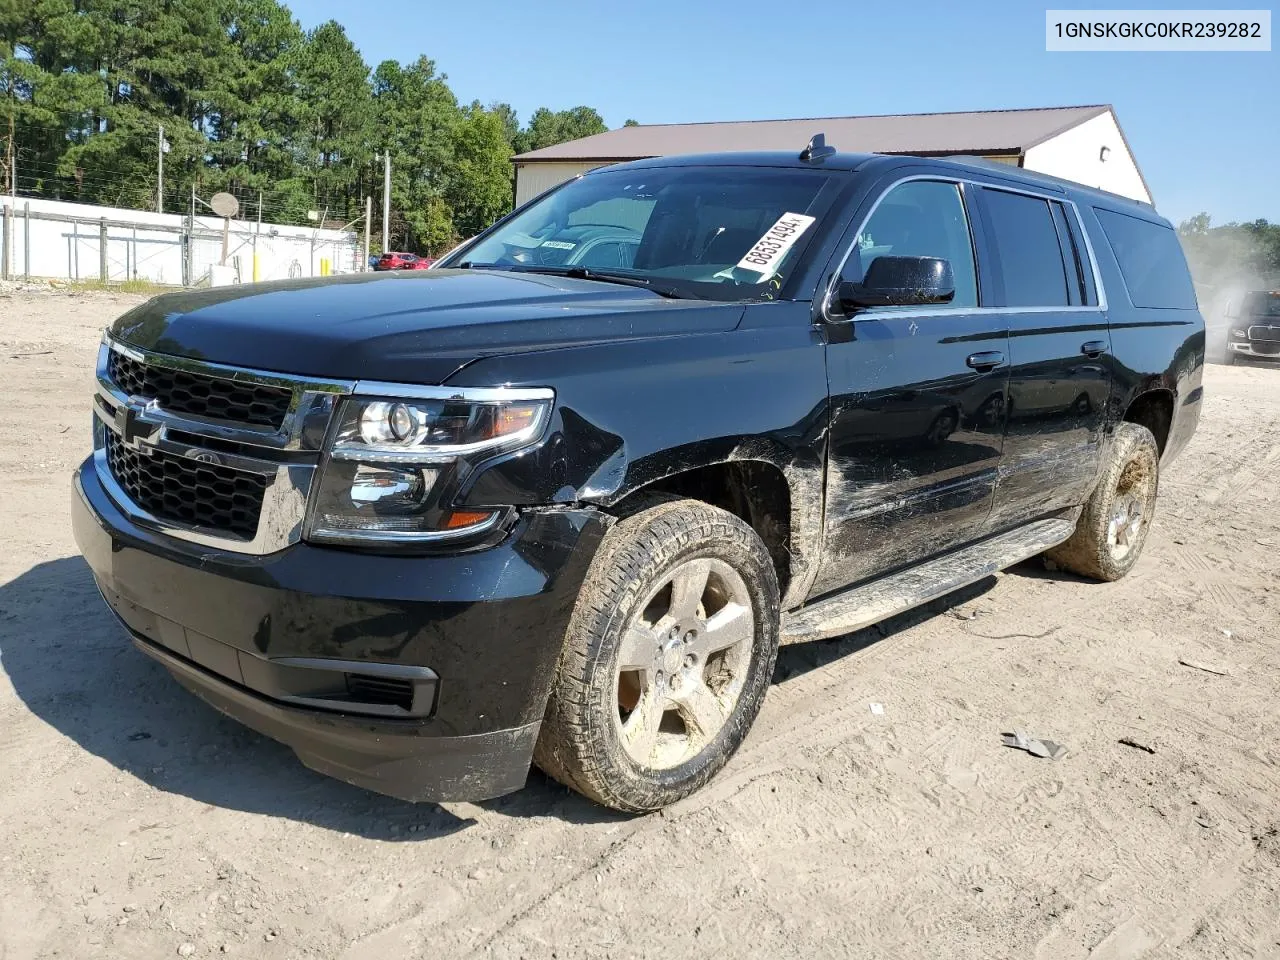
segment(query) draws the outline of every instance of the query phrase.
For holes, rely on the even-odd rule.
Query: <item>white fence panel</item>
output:
[[[192,284],[206,275],[210,266],[221,263],[224,221],[215,217],[164,214],[36,199],[0,197],[3,234],[0,238],[0,276],[117,281],[137,278],[168,285]],[[364,269],[356,236],[353,232],[232,220],[227,227],[227,263],[234,267],[238,282],[357,272]]]

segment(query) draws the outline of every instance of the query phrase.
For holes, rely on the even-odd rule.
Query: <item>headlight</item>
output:
[[[1247,330],[1243,329],[1235,328],[1231,328],[1231,334],[1234,336],[1247,339],[1248,335]]]
[[[356,395],[343,401],[329,442],[328,455],[312,501],[307,539],[320,542],[427,542],[483,532],[498,524],[506,510],[453,510],[451,499],[476,464],[538,442],[546,427],[552,404],[552,391],[544,389],[531,390],[420,388],[415,397],[365,396],[361,393],[394,393],[397,387],[359,384]]]

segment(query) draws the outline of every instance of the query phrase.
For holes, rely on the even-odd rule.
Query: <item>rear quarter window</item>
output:
[[[1095,208],[1095,212],[1118,263],[1130,300],[1136,308],[1197,309],[1197,300],[1184,255],[1175,233],[1171,227],[1108,210]]]

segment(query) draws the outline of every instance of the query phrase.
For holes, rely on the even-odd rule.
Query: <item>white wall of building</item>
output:
[[[223,221],[216,217],[196,216],[188,235],[188,216],[20,197],[1,197],[0,204],[8,221],[7,244],[8,275],[77,280],[111,280],[144,279],[163,284],[183,284],[185,249],[190,244],[190,280],[195,281],[221,260]],[[355,233],[234,220],[230,221],[227,264],[235,269],[239,282],[354,272],[362,268]],[[107,277],[101,277],[103,221],[105,220]]]
[[[1151,202],[1151,198],[1142,180],[1136,162],[1125,143],[1114,115],[1108,111],[1027,150],[1023,165],[1027,169],[1056,176],[1146,202]],[[1101,159],[1104,146],[1107,150],[1105,160]]]
[[[548,163],[521,164],[516,167],[515,205],[519,206],[546,190],[588,171],[609,164],[593,163]]]

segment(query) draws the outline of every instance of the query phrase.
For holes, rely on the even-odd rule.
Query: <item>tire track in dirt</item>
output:
[[[1205,501],[1214,505],[1234,500],[1257,485],[1262,478],[1272,476],[1274,467],[1280,460],[1280,447],[1272,445],[1259,460],[1256,455],[1268,436],[1275,436],[1273,433],[1264,435],[1245,448],[1245,452],[1232,467],[1229,472],[1224,471],[1223,477],[1227,482],[1205,494]]]

